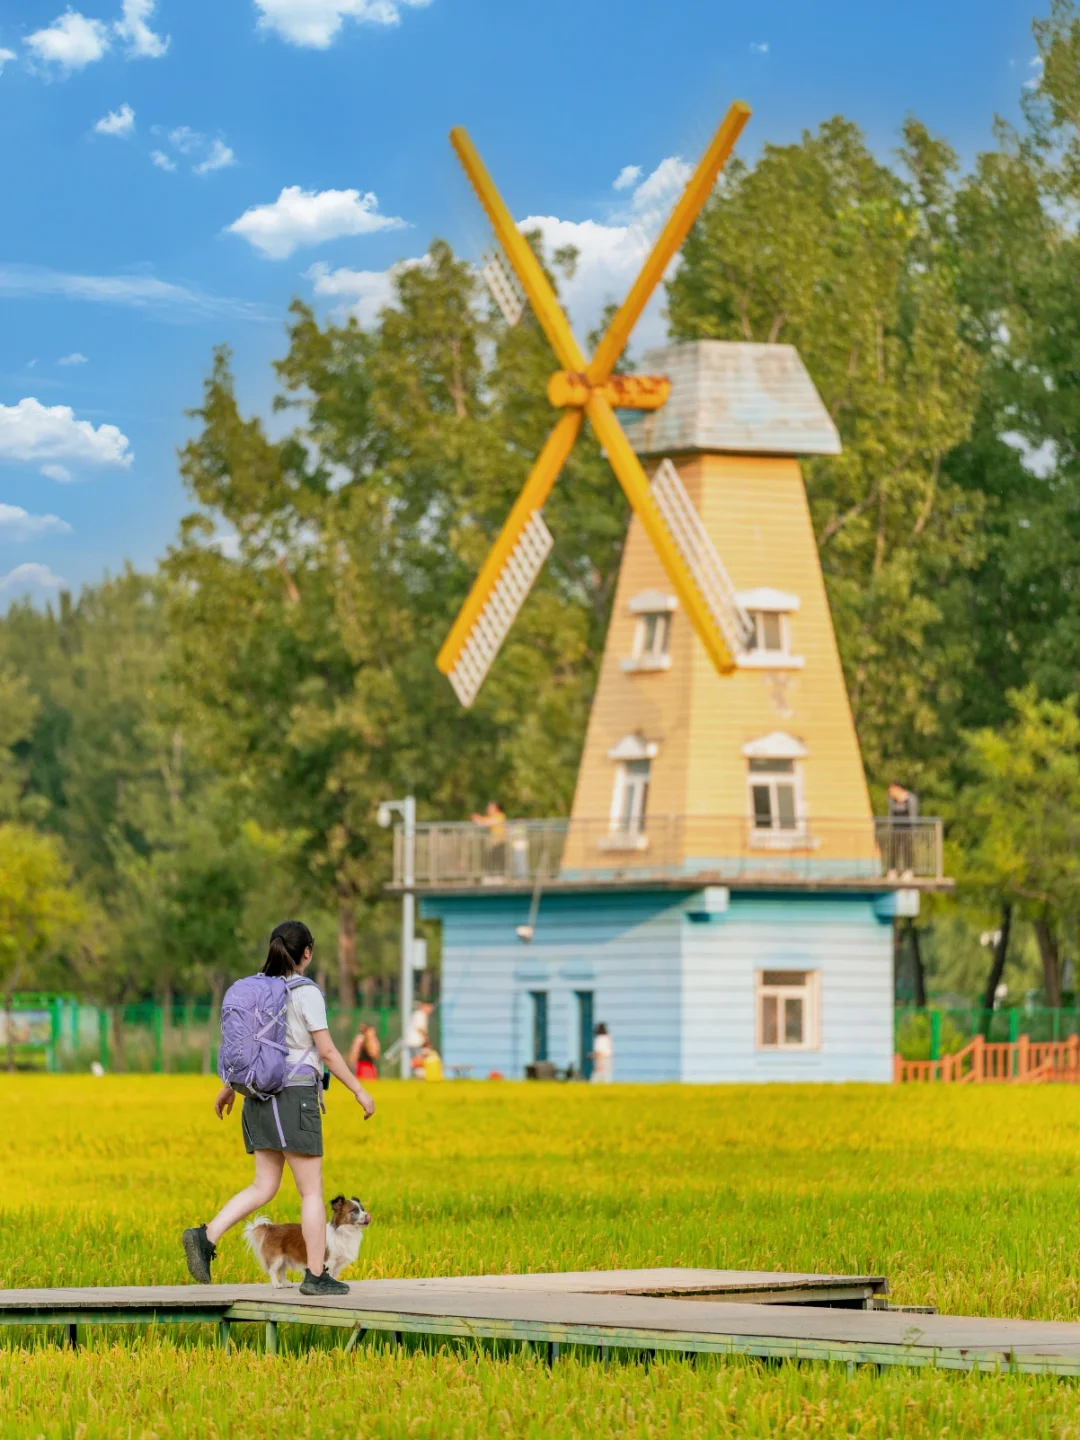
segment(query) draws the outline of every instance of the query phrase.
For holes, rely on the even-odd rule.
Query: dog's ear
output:
[[[334,1208],[346,1202],[346,1198],[343,1194],[339,1194],[331,1199],[329,1203],[332,1208]]]

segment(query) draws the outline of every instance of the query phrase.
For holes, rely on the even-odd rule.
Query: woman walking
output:
[[[307,1251],[307,1269],[300,1293],[318,1295],[348,1292],[348,1285],[332,1278],[326,1270],[326,1216],[322,1178],[321,1069],[323,1064],[355,1097],[368,1120],[374,1112],[374,1102],[343,1060],[329,1033],[324,997],[316,985],[310,981],[288,987],[286,1001],[287,1086],[269,1099],[244,1098],[242,1128],[247,1153],[254,1155],[254,1181],[228,1201],[209,1223],[184,1230],[183,1243],[189,1271],[197,1282],[210,1283],[217,1242],[227,1231],[273,1199],[279,1188],[285,1164],[289,1166],[301,1198],[301,1224]],[[299,921],[286,921],[274,929],[262,974],[294,981],[303,976],[312,959],[314,940],[308,928]],[[213,1105],[220,1120],[232,1110],[237,1091],[225,1083]]]

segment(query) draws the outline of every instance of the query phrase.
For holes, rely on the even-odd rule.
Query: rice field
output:
[[[355,1277],[665,1265],[887,1273],[895,1300],[964,1313],[1079,1319],[1080,1090],[1070,1087],[615,1087],[381,1083],[371,1124],[332,1087],[327,1125],[326,1186],[359,1194],[375,1215]],[[865,1370],[706,1359],[601,1365],[566,1357],[551,1372],[535,1358],[458,1345],[340,1352],[341,1338],[284,1326],[284,1356],[263,1355],[260,1327],[234,1327],[237,1350],[215,1351],[209,1326],[159,1332],[98,1329],[79,1353],[60,1350],[58,1332],[0,1331],[0,1437],[296,1437],[679,1436],[1080,1436],[1080,1389],[1070,1380]],[[210,1109],[215,1083],[195,1077],[0,1077],[6,1143],[0,1185],[0,1286],[174,1283],[186,1278],[177,1236],[184,1225],[202,1220],[249,1177],[237,1115],[219,1124]],[[236,1231],[222,1243],[215,1279],[261,1279]],[[287,1183],[270,1211],[278,1219],[297,1218],[298,1204]]]

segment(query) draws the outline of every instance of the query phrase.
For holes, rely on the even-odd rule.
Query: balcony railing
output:
[[[492,830],[470,823],[418,823],[410,840],[400,825],[394,835],[394,884],[424,888],[641,881],[706,876],[711,880],[791,883],[886,880],[891,884],[942,879],[942,827],[939,818],[801,821],[796,829],[759,829],[744,817],[649,817],[646,822],[623,828],[609,820],[508,820]]]

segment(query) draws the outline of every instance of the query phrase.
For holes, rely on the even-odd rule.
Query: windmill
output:
[[[437,657],[438,669],[448,677],[463,707],[473,702],[513,622],[554,544],[541,512],[587,418],[711,660],[720,674],[730,674],[750,635],[750,622],[673,464],[665,460],[650,482],[616,415],[615,408],[656,410],[666,402],[672,386],[663,376],[613,375],[614,368],[649,300],[691,228],[748,119],[749,107],[740,101],[732,104],[659,236],[621,307],[614,315],[590,362],[585,360],[567,318],[529,244],[520,233],[466,131],[457,126],[450,139],[488,217],[502,251],[485,258],[484,275],[510,324],[521,316],[524,301],[530,304],[562,367],[549,380],[548,399],[561,413]]]

